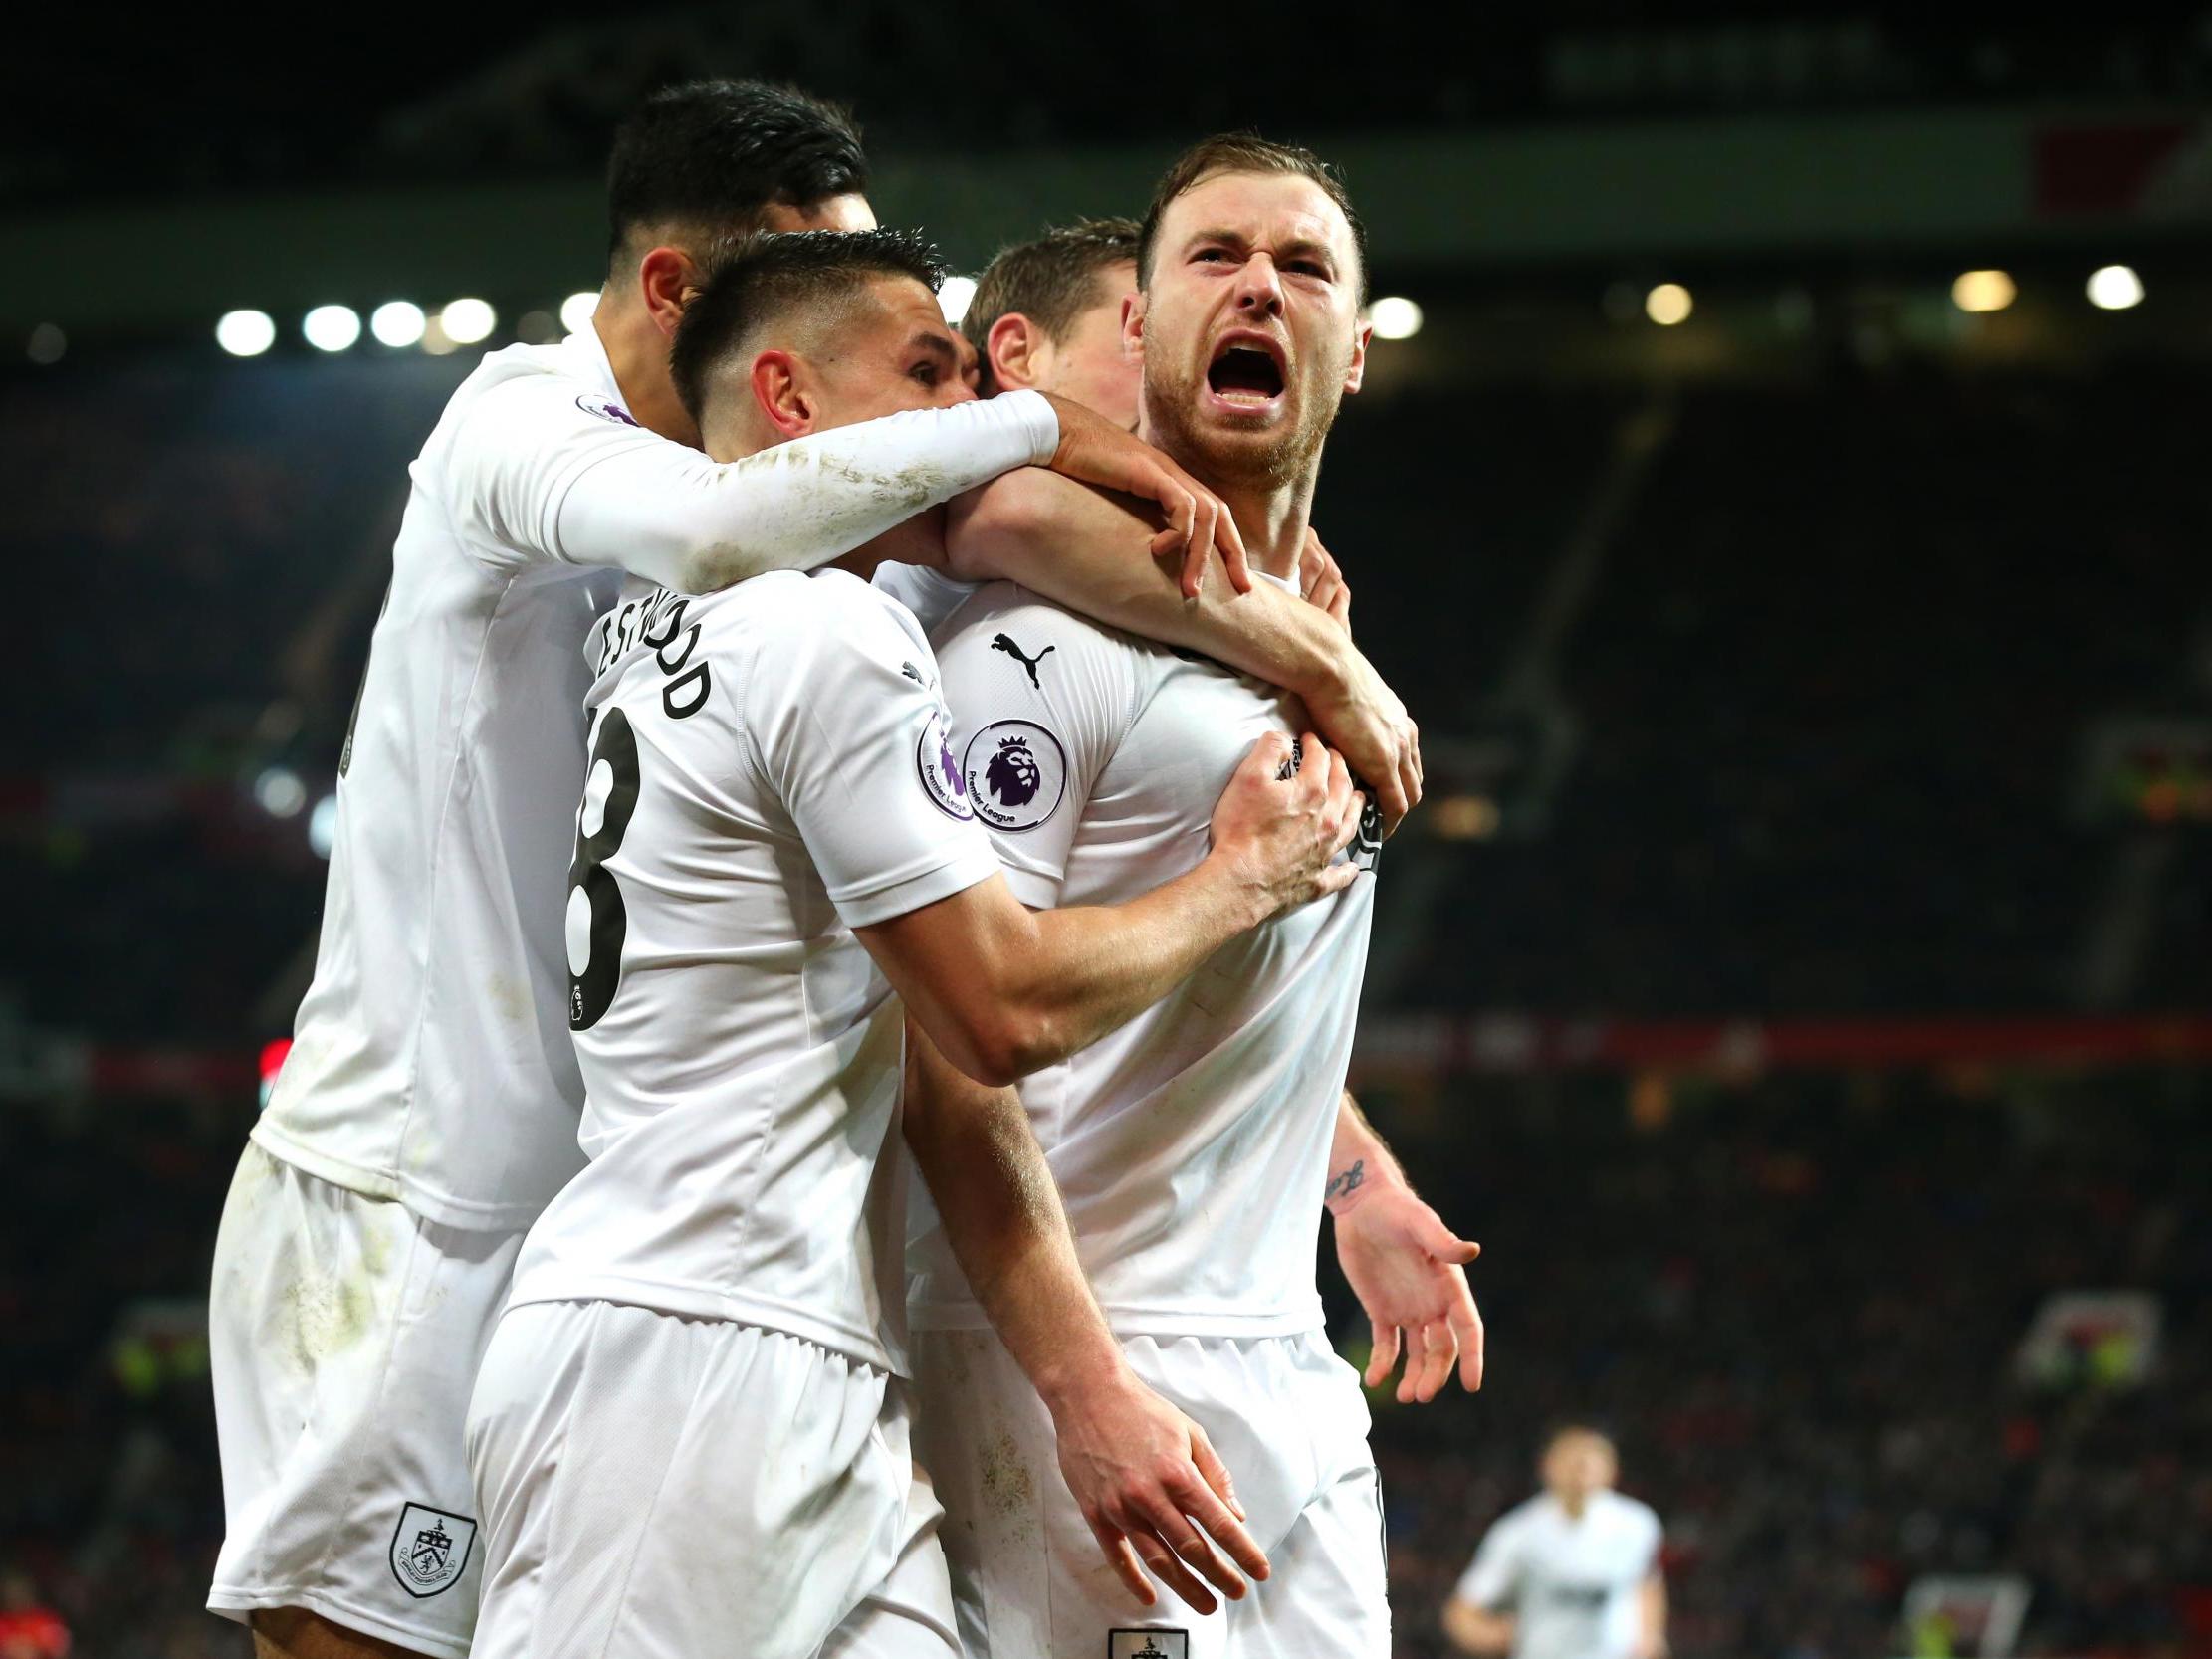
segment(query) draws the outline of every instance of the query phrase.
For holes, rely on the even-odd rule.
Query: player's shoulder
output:
[[[1614,1517],[1616,1524],[1627,1530],[1654,1532],[1660,1530],[1659,1518],[1651,1505],[1614,1489],[1600,1495],[1601,1500]]]
[[[826,664],[895,652],[908,656],[926,655],[929,647],[921,626],[903,605],[846,570],[820,569],[813,571],[775,571],[753,577],[706,598],[702,615],[720,636],[747,635],[764,664],[794,670],[802,664]]]
[[[1515,1505],[1503,1512],[1492,1525],[1491,1532],[1509,1537],[1525,1533],[1541,1523],[1547,1512],[1545,1495],[1538,1494]]]
[[[1036,648],[1027,653],[1033,658],[1048,646],[1065,654],[1098,657],[1121,655],[1136,659],[1158,656],[1169,663],[1175,659],[1165,647],[1094,620],[1014,582],[998,579],[982,585],[948,617],[936,633],[941,649],[950,649],[956,641],[972,641],[990,648],[1002,636],[1036,640]]]
[[[493,393],[522,388],[537,391],[549,398],[572,403],[579,415],[620,427],[641,430],[640,424],[618,400],[606,394],[603,361],[574,337],[551,344],[518,343],[487,353],[455,391],[447,407],[453,412],[464,412]]]

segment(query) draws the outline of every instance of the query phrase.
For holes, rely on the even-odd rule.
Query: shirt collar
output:
[[[603,343],[591,323],[587,319],[584,325],[563,340],[562,347],[574,356],[579,374],[595,381],[609,398],[627,411],[626,402]]]

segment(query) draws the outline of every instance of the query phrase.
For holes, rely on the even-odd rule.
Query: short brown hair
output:
[[[1098,277],[1113,266],[1136,260],[1140,226],[1131,218],[1111,217],[1084,219],[998,251],[980,279],[960,328],[989,366],[987,338],[995,322],[1010,312],[1028,316],[1055,345],[1063,341],[1079,315],[1096,302]]]
[[[1368,297],[1369,263],[1366,230],[1335,167],[1303,147],[1272,142],[1251,131],[1216,135],[1199,141],[1178,157],[1161,179],[1140,229],[1136,255],[1140,287],[1147,282],[1163,213],[1172,202],[1209,177],[1224,173],[1294,174],[1312,180],[1342,212],[1350,227],[1359,264],[1359,299],[1363,307]]]

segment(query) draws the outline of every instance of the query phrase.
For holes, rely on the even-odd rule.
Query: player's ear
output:
[[[1124,298],[1121,312],[1121,341],[1124,357],[1141,360],[1143,353],[1143,321],[1147,296],[1140,290]]]
[[[783,440],[799,436],[811,430],[815,419],[813,400],[804,383],[800,365],[790,353],[774,349],[762,352],[753,363],[749,380],[756,403],[769,426]]]
[[[994,380],[1000,389],[1021,389],[1035,386],[1043,376],[1045,365],[1042,359],[1050,348],[1041,331],[1025,314],[1009,311],[997,318],[987,333],[986,348]]]
[[[697,287],[690,258],[678,249],[664,245],[654,247],[645,254],[639,265],[639,287],[646,311],[664,337],[672,337],[686,305]]]
[[[1356,323],[1351,357],[1342,390],[1347,395],[1355,394],[1362,388],[1367,351],[1372,333],[1372,325],[1363,317]]]

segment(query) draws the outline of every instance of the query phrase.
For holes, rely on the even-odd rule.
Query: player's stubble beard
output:
[[[1213,489],[1236,485],[1267,489],[1313,484],[1323,446],[1340,409],[1351,354],[1347,348],[1308,396],[1286,383],[1286,395],[1292,398],[1292,419],[1271,432],[1256,434],[1207,426],[1196,418],[1207,372],[1203,364],[1194,371],[1147,353],[1141,387],[1141,434]]]

